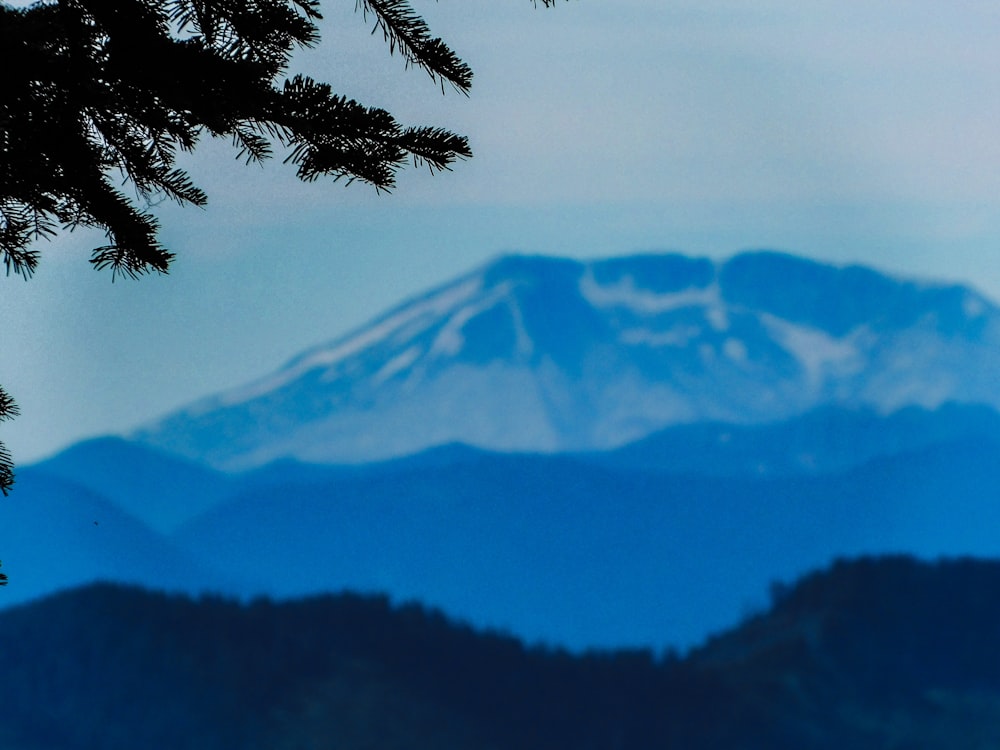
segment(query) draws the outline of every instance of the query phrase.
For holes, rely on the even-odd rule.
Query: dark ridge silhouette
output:
[[[170,596],[122,586],[93,585],[0,613],[0,657],[9,689],[0,705],[0,741],[11,750],[131,750],[142,746],[249,750],[300,747],[625,749],[654,747],[772,749],[976,748],[988,746],[1000,719],[1000,596],[1000,562],[965,559],[924,564],[906,556],[842,561],[791,586],[775,585],[773,606],[683,658],[644,651],[593,652],[581,655],[525,646],[511,637],[475,631],[421,605],[393,605],[386,598],[341,594],[276,604],[263,599],[242,605],[219,598]]]

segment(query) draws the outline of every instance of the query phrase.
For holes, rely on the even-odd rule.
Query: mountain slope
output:
[[[506,257],[393,310],[352,335],[304,353],[271,376],[202,401],[135,432],[138,441],[225,469],[247,469],[284,457],[322,463],[373,461],[456,441],[502,451],[575,451],[608,449],[645,436],[668,425],[709,420],[743,423],[774,422],[829,403],[888,412],[909,405],[934,407],[948,401],[1000,404],[995,384],[1000,375],[1000,311],[970,289],[897,280],[860,267],[837,268],[774,253],[748,253],[720,263],[674,255],[645,256],[584,263],[540,257]]]
[[[987,406],[949,403],[932,410],[911,406],[883,415],[869,408],[845,408],[837,406],[822,406],[784,421],[753,425],[713,422],[668,427],[615,450],[580,454],[580,459],[610,467],[667,473],[683,473],[720,477],[766,477],[825,474],[841,472],[874,460],[922,450],[946,443],[960,442],[1000,444],[1000,413]]]

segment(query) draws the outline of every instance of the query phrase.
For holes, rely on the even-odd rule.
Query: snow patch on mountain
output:
[[[507,299],[513,286],[512,282],[498,285],[481,296],[471,300],[462,300],[467,304],[452,313],[435,338],[431,350],[432,355],[454,356],[460,352],[465,342],[463,329],[469,321]]]
[[[644,346],[653,348],[666,347],[685,347],[692,341],[697,339],[702,333],[702,327],[690,325],[676,325],[664,331],[660,331],[648,328],[628,328],[621,331],[618,340],[622,343],[634,346]]]
[[[624,307],[647,316],[688,307],[720,307],[722,303],[719,285],[715,283],[705,287],[690,287],[677,292],[658,293],[639,287],[632,275],[625,275],[613,284],[599,284],[591,271],[583,274],[580,283],[580,291],[585,300],[594,306],[600,308]]]
[[[481,278],[471,278],[437,294],[408,306],[380,321],[349,336],[330,347],[320,347],[299,357],[273,376],[256,382],[243,389],[236,389],[223,394],[215,404],[220,408],[247,402],[279,389],[310,371],[318,369],[328,369],[376,345],[405,330],[405,340],[432,325],[437,318],[473,297],[481,290]]]
[[[724,332],[728,330],[730,325],[728,310],[721,302],[718,304],[714,304],[706,307],[705,312],[706,318],[713,329],[718,332]]]
[[[836,337],[816,328],[796,324],[765,313],[760,316],[761,321],[779,345],[786,349],[805,371],[807,382],[813,389],[829,378],[843,378],[858,374],[865,367],[865,358],[857,343],[866,337],[865,329],[858,329],[845,336]]]
[[[739,363],[746,363],[748,360],[748,353],[746,344],[738,339],[728,338],[723,343],[723,352],[725,356],[734,362]]]
[[[423,353],[421,348],[416,345],[407,349],[402,353],[394,357],[378,370],[372,379],[376,385],[380,385],[394,376],[410,367]]]

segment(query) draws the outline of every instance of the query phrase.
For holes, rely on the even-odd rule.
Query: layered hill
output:
[[[760,591],[841,555],[905,552],[931,558],[941,555],[1000,556],[996,489],[1000,484],[1000,416],[985,407],[950,405],[932,412],[913,407],[883,417],[870,410],[821,409],[784,422],[755,425],[712,423],[672,427],[615,451],[567,455],[496,453],[454,444],[382,463],[338,467],[282,461],[241,475],[223,475],[140,445],[114,439],[90,442],[22,472],[19,491],[0,505],[0,549],[11,580],[0,603],[13,603],[93,580],[121,580],[188,592],[217,591],[240,596],[292,597],[346,589],[390,594],[396,601],[418,600],[483,627],[503,628],[524,638],[576,649],[628,645],[694,645],[761,604]]]
[[[203,555],[232,577],[241,571],[240,593],[291,596],[338,589],[391,592],[397,600],[414,600],[440,607],[475,624],[505,629],[529,640],[580,648],[619,645],[692,645],[760,604],[759,594],[771,581],[786,580],[841,555],[906,552],[929,558],[944,555],[1000,556],[995,488],[1000,485],[1000,445],[957,441],[874,460],[841,473],[767,478],[702,476],[613,469],[562,457],[467,452],[444,463],[406,461],[370,471],[313,478],[276,487],[249,487],[226,503],[181,527],[172,539],[186,556]]]
[[[137,441],[227,470],[245,470],[287,457],[314,463],[355,463],[396,457],[454,441],[497,451],[563,452],[612,449],[671,425],[709,421],[750,424],[781,421],[822,406],[868,407],[882,414],[913,405],[932,408],[951,401],[1000,405],[1000,310],[970,289],[895,279],[862,267],[833,267],[777,253],[740,254],[722,263],[667,254],[584,262],[538,257],[508,256],[393,309],[357,332],[302,354],[272,375],[201,401],[135,432]]]
[[[212,508],[239,486],[234,478],[189,460],[116,437],[105,437],[88,440],[75,444],[46,460],[32,466],[31,474],[44,474],[88,493],[105,497],[119,509],[147,523],[155,530],[168,533],[184,522]]]
[[[905,558],[865,559],[839,564],[778,591],[772,607],[682,658],[640,650],[581,654],[529,648],[511,638],[471,630],[421,606],[395,607],[380,597],[328,596],[279,604],[261,600],[245,606],[219,598],[168,597],[132,588],[95,586],[67,592],[32,605],[0,613],[0,659],[11,688],[0,705],[0,740],[8,750],[132,750],[138,747],[176,747],[244,750],[319,747],[439,748],[641,750],[652,747],[682,747],[697,750],[882,750],[886,748],[969,750],[992,746],[1000,718],[1000,652],[996,645],[1000,606],[991,592],[1000,589],[1000,566],[995,562],[951,561],[928,565]]]
[[[211,572],[212,567],[185,556],[170,540],[124,510],[112,499],[72,481],[30,468],[19,472],[17,490],[0,505],[0,542],[5,570],[11,577],[11,583],[0,594],[0,606],[8,606],[65,588],[95,581],[114,581],[140,584],[158,589],[190,591],[225,588],[225,583]]]

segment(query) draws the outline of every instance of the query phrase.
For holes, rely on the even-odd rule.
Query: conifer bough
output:
[[[368,183],[378,190],[392,189],[396,171],[410,161],[437,171],[472,155],[466,138],[439,127],[404,127],[386,110],[368,107],[334,93],[328,85],[304,76],[284,77],[293,50],[318,44],[319,0],[44,0],[22,9],[0,3],[0,234],[0,253],[8,275],[32,276],[40,257],[32,243],[61,229],[87,226],[102,229],[108,241],[92,251],[91,264],[117,277],[167,271],[173,256],[158,240],[158,222],[148,209],[164,197],[182,204],[205,205],[207,197],[174,162],[178,151],[191,152],[202,135],[229,138],[248,164],[269,158],[274,142],[286,148],[300,178],[309,182],[323,176]],[[357,8],[407,64],[424,69],[436,82],[468,93],[473,71],[431,30],[406,0],[355,0]],[[13,481],[10,456],[0,443],[0,489],[5,495]],[[0,388],[0,421],[15,415],[17,407]],[[557,0],[532,0],[551,7]],[[132,199],[120,188],[128,187],[139,203]]]

